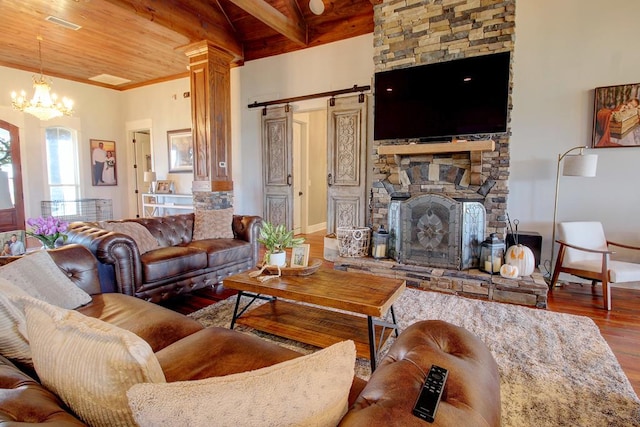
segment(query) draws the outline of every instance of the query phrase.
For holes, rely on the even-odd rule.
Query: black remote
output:
[[[431,423],[434,422],[435,416],[445,385],[448,375],[448,370],[444,368],[434,365],[432,365],[413,410],[413,414],[418,417]]]

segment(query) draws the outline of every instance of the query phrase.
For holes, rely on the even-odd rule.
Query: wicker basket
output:
[[[370,228],[366,227],[337,227],[337,235],[339,255],[342,257],[363,257],[368,255],[369,248],[370,244],[371,232]]]

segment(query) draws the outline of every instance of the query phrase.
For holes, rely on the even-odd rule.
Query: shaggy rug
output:
[[[493,302],[487,302],[408,288],[394,305],[396,316],[401,330],[416,321],[430,319],[440,319],[463,327],[479,336],[491,351],[499,367],[501,379],[502,426],[640,426],[640,401],[614,355],[593,321],[589,318]],[[204,325],[229,327],[235,301],[234,297],[198,311],[189,315]],[[305,353],[313,352],[316,348],[239,326],[238,330],[254,334]],[[358,360],[356,370],[358,375],[365,378],[369,377],[368,360]]]

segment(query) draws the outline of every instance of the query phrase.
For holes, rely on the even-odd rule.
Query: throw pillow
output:
[[[128,406],[126,392],[132,385],[143,382],[165,382],[164,374],[149,344],[131,332],[119,328],[97,319],[85,316],[75,311],[62,309],[32,298],[25,298],[24,303],[34,368],[44,386],[56,394],[86,423],[93,426],[130,426],[135,424]]]
[[[198,209],[195,211],[194,218],[194,225],[193,240],[198,240],[222,238],[234,238],[232,229],[233,215],[233,208],[228,208],[226,209],[210,210]]]
[[[312,354],[253,371],[199,380],[159,384],[137,384],[128,391],[129,403],[135,419],[140,426],[175,426],[179,425],[204,426],[214,425],[219,426],[336,426],[347,411],[348,394],[353,380],[356,351],[353,341],[345,341]]]
[[[67,277],[52,259],[47,251],[37,251],[26,255],[0,268],[0,275],[13,284],[35,298],[63,308],[72,309],[88,304],[92,300],[91,296],[81,289]]]
[[[26,328],[26,319],[22,310],[21,305],[15,298],[28,297],[29,295],[3,278],[0,278],[0,349],[2,356],[12,360],[20,362],[27,365],[31,365],[31,355]]]
[[[103,229],[128,235],[136,242],[140,255],[160,247],[158,242],[149,231],[148,229],[141,224],[134,222],[105,222],[102,226]]]

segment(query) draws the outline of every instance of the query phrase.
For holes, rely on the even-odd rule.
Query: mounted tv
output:
[[[507,52],[381,72],[375,74],[374,91],[374,140],[397,139],[418,139],[422,141],[440,141],[463,135],[498,133],[506,132],[507,126],[510,54]]]

